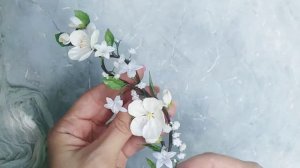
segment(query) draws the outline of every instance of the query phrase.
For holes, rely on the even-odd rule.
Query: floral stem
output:
[[[104,72],[111,76],[115,76],[114,75],[111,71],[108,71],[105,65],[104,58],[103,57],[99,57],[100,59],[101,67]]]

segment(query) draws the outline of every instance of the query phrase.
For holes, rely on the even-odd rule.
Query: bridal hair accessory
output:
[[[99,57],[102,70],[103,82],[108,88],[119,91],[119,95],[115,97],[107,97],[104,107],[110,110],[115,115],[120,112],[127,112],[133,117],[130,125],[130,129],[133,135],[143,137],[146,142],[145,146],[149,147],[154,152],[153,157],[156,161],[146,158],[147,164],[152,168],[160,168],[164,166],[171,168],[176,167],[179,161],[185,158],[185,153],[186,145],[180,138],[181,133],[178,130],[181,124],[177,121],[172,121],[169,115],[168,111],[173,102],[171,93],[168,89],[163,90],[163,93],[160,97],[155,90],[150,71],[149,74],[149,80],[147,85],[141,78],[136,71],[144,67],[133,61],[132,56],[136,54],[136,50],[132,48],[128,49],[127,57],[123,54],[119,54],[119,48],[121,41],[116,40],[112,32],[108,28],[105,33],[103,40],[99,41],[100,32],[91,21],[88,14],[80,10],[74,10],[74,16],[70,18],[69,26],[75,30],[70,33],[62,32],[55,34],[56,42],[63,47],[70,47],[68,54],[70,60],[83,61],[92,56]],[[127,110],[123,105],[123,101],[121,98],[124,93],[130,91],[131,93],[132,101],[128,106]],[[125,74],[134,82],[130,83],[120,78],[121,74]],[[106,61],[109,61],[114,67],[110,70],[108,69]]]

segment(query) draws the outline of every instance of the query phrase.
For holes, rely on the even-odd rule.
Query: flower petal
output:
[[[87,25],[86,30],[89,36],[93,35],[92,34],[96,29],[96,25],[93,23],[91,22]]]
[[[143,129],[144,127],[147,122],[147,120],[146,116],[140,116],[142,117],[137,117],[133,119],[130,125],[130,129],[133,135],[138,136],[142,136],[143,134]]]
[[[96,30],[92,33],[91,38],[91,43],[90,41],[91,45],[90,43],[92,49],[93,47],[94,49],[95,44],[98,42],[99,34],[99,30]]]
[[[79,47],[83,40],[84,41],[89,41],[88,36],[83,30],[75,30],[77,31],[73,31],[70,35],[70,40],[73,45]]]
[[[68,53],[69,58],[72,60],[77,60],[81,61],[89,57],[92,51],[87,47],[83,48],[78,47],[74,47],[70,49]],[[81,58],[82,57],[84,58]]]
[[[159,100],[155,98],[145,98],[143,101],[143,106],[147,112],[151,112],[155,113],[159,111],[161,111],[161,110],[163,107],[163,103]]]
[[[141,116],[146,115],[147,112],[145,110],[143,106],[143,104],[141,100],[137,100],[133,101],[133,102],[129,104],[128,109],[129,114],[132,116],[137,117]]]
[[[162,125],[161,121],[160,121],[155,118],[153,119],[148,120],[148,121],[145,125],[143,129],[143,136],[145,139],[147,143],[153,143],[158,140],[162,132]]]

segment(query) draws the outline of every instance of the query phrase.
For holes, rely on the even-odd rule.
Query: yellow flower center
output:
[[[147,115],[146,115],[148,120],[154,119],[154,113],[150,112],[148,112]]]

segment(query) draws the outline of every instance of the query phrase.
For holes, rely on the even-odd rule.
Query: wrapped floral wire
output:
[[[119,48],[121,41],[116,40],[112,32],[108,29],[106,30],[103,41],[99,44],[99,31],[93,23],[91,23],[88,14],[80,10],[75,10],[74,12],[75,16],[71,17],[69,27],[76,29],[69,34],[65,32],[61,32],[55,35],[57,43],[64,47],[73,47],[68,51],[68,55],[71,60],[83,61],[93,55],[100,58],[101,67],[103,71],[102,75],[104,84],[111,89],[115,90],[119,90],[120,95],[113,98],[106,97],[106,101],[105,108],[110,109],[114,116],[119,112],[128,112],[133,118],[130,125],[130,129],[133,135],[143,137],[147,141],[145,145],[154,151],[153,156],[156,160],[155,164],[151,159],[146,158],[148,165],[152,168],[159,168],[165,165],[168,168],[176,167],[177,163],[185,157],[186,144],[183,143],[180,138],[180,134],[178,130],[181,124],[177,121],[171,121],[168,111],[169,108],[172,103],[172,96],[170,90],[164,90],[161,100],[156,93],[150,72],[149,73],[149,83],[148,85],[149,91],[146,90],[147,84],[143,82],[136,71],[144,67],[137,64],[131,57],[132,55],[136,54],[135,49],[131,48],[128,51],[130,57],[126,58],[124,55],[119,53]],[[123,101],[121,98],[124,93],[129,91],[131,92],[132,100],[127,109],[123,107]],[[126,74],[133,82],[129,83],[119,77],[122,74]],[[113,67],[110,71],[106,65],[106,61],[112,61]],[[168,145],[162,137],[164,134],[168,134]],[[172,151],[173,146],[177,148],[177,152]]]

